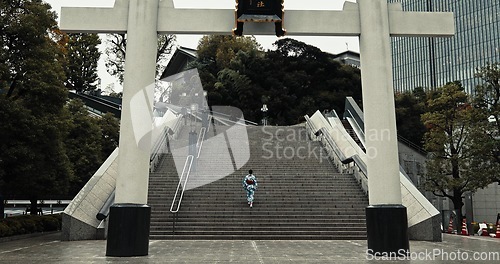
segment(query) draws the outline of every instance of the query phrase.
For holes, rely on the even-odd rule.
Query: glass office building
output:
[[[397,92],[410,91],[417,87],[434,88],[442,86],[448,82],[460,80],[468,93],[472,93],[476,85],[480,83],[479,79],[474,77],[478,67],[484,66],[488,63],[500,62],[500,0],[390,0],[387,2],[401,2],[404,11],[419,11],[454,12],[456,31],[456,36],[449,38],[432,38],[402,37],[394,38],[392,43],[393,55],[394,88]]]

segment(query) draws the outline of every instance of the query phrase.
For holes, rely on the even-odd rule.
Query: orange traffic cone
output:
[[[449,226],[447,232],[447,233],[451,234],[454,233],[453,222],[453,218],[450,214]]]
[[[467,227],[466,222],[466,218],[464,218],[462,224],[461,235],[469,236]]]

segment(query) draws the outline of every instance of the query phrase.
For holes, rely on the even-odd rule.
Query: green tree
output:
[[[450,83],[438,89],[437,96],[428,100],[429,111],[422,115],[422,120],[428,130],[425,135],[425,148],[431,154],[427,164],[427,172],[425,180],[425,187],[435,195],[441,197],[447,197],[452,201],[458,216],[457,223],[462,221],[463,192],[474,191],[488,185],[488,175],[477,155],[480,151],[474,126],[475,120],[474,110],[471,106],[467,95],[459,83]],[[456,225],[458,232],[460,226]]]
[[[107,45],[105,53],[107,54],[106,63],[107,70],[109,74],[117,78],[121,84],[123,84],[124,78],[124,71],[127,39],[125,34],[107,34]],[[176,35],[159,35],[157,45],[157,55],[156,60],[157,64],[156,71],[156,81],[160,78],[168,62],[169,56],[173,50],[176,39]]]
[[[97,67],[100,56],[100,53],[97,47],[101,42],[97,34],[86,34],[81,33],[77,34],[69,34],[69,37],[66,48],[68,65],[65,68],[67,80],[65,84],[68,89],[77,91],[78,92],[87,92],[96,90],[99,80],[97,72]]]
[[[498,172],[500,169],[500,63],[493,63],[479,68],[475,76],[481,78],[482,83],[476,87],[476,90],[474,98],[474,103],[477,109],[477,115],[479,119],[479,125],[478,129],[481,131],[483,158],[489,161],[489,166],[492,172],[490,181],[500,183],[500,175]]]
[[[395,103],[396,119],[398,135],[402,136],[418,146],[423,148],[423,139],[426,129],[421,119],[421,115],[425,113],[426,109],[425,102],[426,98],[423,89],[417,89],[413,92],[397,93],[395,96]]]
[[[31,213],[36,213],[36,200],[42,196],[67,194],[69,183],[73,175],[63,142],[67,133],[64,106],[67,100],[67,91],[63,84],[65,78],[62,63],[64,59],[54,13],[50,11],[50,6],[39,0],[20,0],[16,1],[0,0],[0,113],[2,122],[0,122],[0,162],[2,179],[0,189],[7,196],[12,196],[31,200]]]
[[[70,121],[68,125],[68,134],[64,141],[67,148],[67,153],[71,163],[75,176],[72,182],[70,192],[71,195],[75,195],[90,178],[103,162],[102,149],[101,130],[98,124],[97,118],[91,117],[85,107],[81,100],[71,100],[67,106]]]
[[[232,105],[240,108],[247,119],[257,121],[262,117],[261,108],[263,103],[269,106],[268,118],[271,124],[297,124],[305,114],[310,114],[319,109],[334,109],[341,113],[343,109],[345,96],[353,96],[356,100],[361,100],[361,86],[359,70],[333,60],[332,56],[314,47],[293,39],[286,39],[278,40],[275,44],[276,49],[264,52],[254,38],[245,38],[226,36],[205,36],[200,42],[198,49],[198,59],[191,65],[199,70],[204,89],[208,91],[209,105]]]
[[[102,156],[105,160],[118,146],[119,140],[119,128],[120,126],[119,121],[114,115],[110,113],[106,113],[100,118],[97,121],[100,128],[101,142]]]

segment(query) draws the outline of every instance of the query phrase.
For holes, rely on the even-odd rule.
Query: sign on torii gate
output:
[[[150,209],[147,205],[150,139],[146,130],[151,127],[151,119],[149,111],[152,107],[152,90],[154,86],[157,34],[230,34],[235,24],[234,10],[196,9],[175,9],[172,0],[116,0],[114,8],[61,8],[61,29],[67,32],[112,33],[127,33],[127,45],[119,149],[119,165],[116,192],[115,205],[111,207],[106,256],[139,256],[148,254]],[[373,254],[387,252],[400,253],[409,249],[407,229],[406,208],[402,206],[400,184],[393,87],[391,44],[390,36],[412,36],[429,37],[450,36],[454,34],[453,13],[403,12],[400,3],[388,4],[386,0],[357,0],[357,3],[346,2],[342,11],[286,11],[287,36],[359,36],[362,80],[369,193],[369,205],[367,212],[368,251]],[[270,23],[247,23],[244,34],[265,35],[274,35],[274,25]]]

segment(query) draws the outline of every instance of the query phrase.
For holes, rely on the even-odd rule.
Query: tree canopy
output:
[[[261,106],[266,103],[269,109],[267,113],[271,124],[287,125],[299,123],[305,114],[311,114],[317,110],[334,109],[342,113],[345,96],[353,96],[356,100],[361,101],[361,85],[359,69],[347,65],[343,65],[333,59],[331,55],[323,52],[315,47],[293,39],[281,39],[274,43],[276,49],[264,52],[254,38],[246,37],[218,36],[205,36],[200,40],[198,48],[198,59],[191,65],[199,69],[202,82],[204,89],[208,91],[209,105],[230,105],[240,108],[247,119],[258,122],[262,117]]]
[[[458,216],[462,217],[461,210],[463,203],[463,193],[470,191],[474,191],[479,188],[483,188],[489,184],[489,172],[485,163],[481,158],[481,139],[475,126],[477,122],[477,117],[468,97],[460,83],[454,82],[437,89],[437,95],[428,100],[428,111],[422,115],[422,119],[427,129],[425,136],[425,148],[431,154],[427,164],[427,172],[425,182],[425,187],[437,196],[449,198],[453,203]]]
[[[479,68],[475,76],[481,78],[482,83],[476,87],[476,92],[474,98],[474,102],[479,123],[480,124],[477,129],[480,130],[482,140],[481,145],[483,159],[488,161],[488,166],[491,170],[491,181],[496,182],[500,184],[500,161],[500,63],[493,63]]]
[[[4,194],[20,196],[31,199],[49,193],[54,195],[67,193],[73,173],[63,142],[66,132],[64,113],[64,105],[67,100],[67,91],[63,84],[65,79],[62,63],[64,57],[57,39],[51,38],[57,34],[55,14],[50,11],[50,6],[39,0],[25,0],[13,1],[1,0],[0,5],[0,57],[2,61],[0,69],[0,113],[2,122],[0,124],[0,169],[2,177],[0,189]]]
[[[423,148],[424,140],[424,136],[426,129],[421,119],[421,115],[426,112],[426,92],[421,88],[417,88],[412,92],[396,93],[395,99],[396,122],[398,135],[402,136],[418,146]]]
[[[87,92],[96,90],[99,82],[99,78],[97,72],[97,67],[100,56],[100,53],[97,47],[101,42],[97,34],[84,34],[81,33],[77,34],[69,34],[68,42],[66,46],[67,60],[67,66],[65,67],[65,71],[67,79],[66,83],[66,87],[71,90],[75,90],[78,92]]]
[[[74,194],[93,173],[116,146],[118,137],[118,121],[108,116],[98,120],[90,117],[82,104],[74,100],[68,104],[65,70],[68,64],[67,55],[73,44],[66,35],[62,34],[57,27],[54,13],[50,11],[50,6],[39,0],[20,0],[14,1],[0,0],[0,121],[0,186],[0,194],[9,199],[30,199],[32,203],[31,212],[36,214],[37,199],[46,199]],[[77,45],[83,50],[91,49],[94,44],[83,41]],[[73,71],[78,76],[92,76],[96,73],[89,67],[87,73]]]

